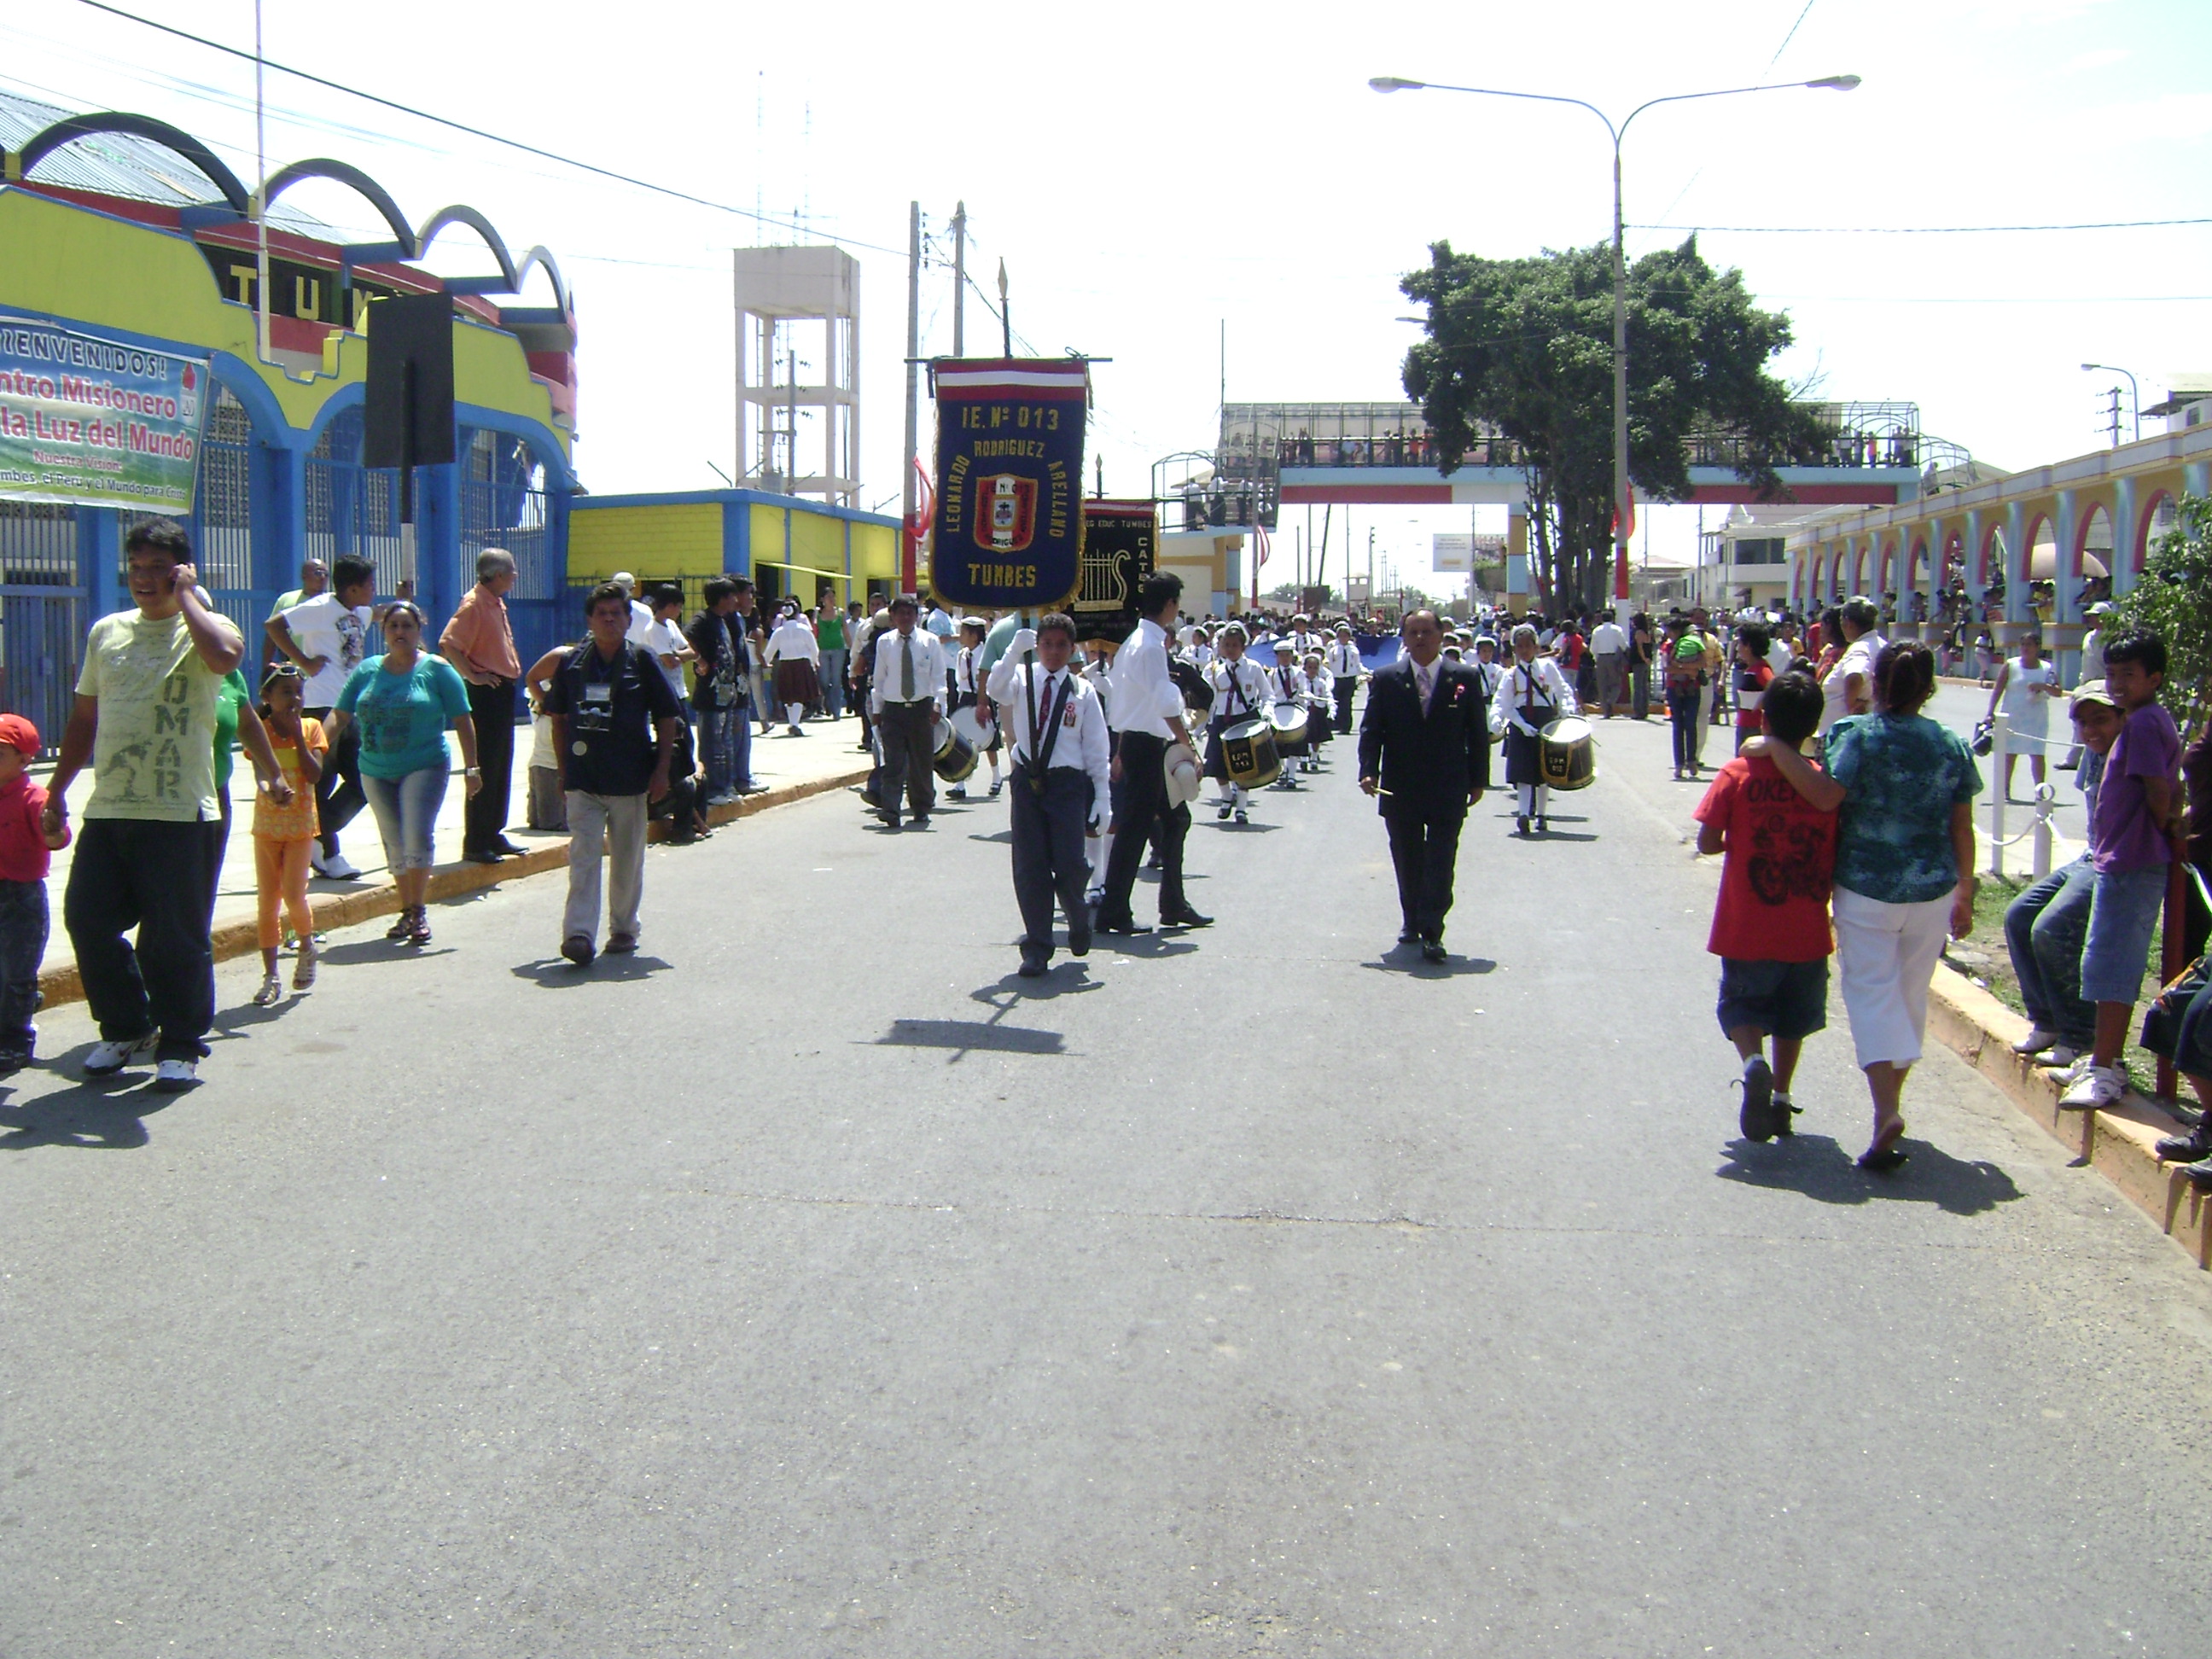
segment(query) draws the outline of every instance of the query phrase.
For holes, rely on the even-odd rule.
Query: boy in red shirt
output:
[[[1825,1027],[1828,957],[1833,949],[1827,907],[1834,862],[1836,817],[1802,798],[1756,742],[1723,767],[1697,809],[1699,854],[1725,855],[1708,950],[1723,958],[1717,1009],[1719,1022],[1743,1061],[1741,1133],[1755,1142],[1791,1133],[1790,1085],[1804,1038]],[[1768,741],[1800,745],[1816,731],[1822,710],[1821,690],[1808,676],[1793,672],[1775,678],[1766,688],[1760,708]],[[1770,1036],[1774,1054],[1771,1064],[1762,1050]]]
[[[26,767],[40,750],[40,738],[33,723],[19,714],[0,714],[0,1076],[9,1075],[30,1063],[34,1046],[39,969],[50,933],[46,885],[52,850],[67,845],[70,836],[65,825],[49,836],[40,823],[48,799],[46,789],[30,781]]]

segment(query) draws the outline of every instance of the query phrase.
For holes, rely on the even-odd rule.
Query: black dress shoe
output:
[[[1093,932],[1117,935],[1139,935],[1148,934],[1154,931],[1151,926],[1138,924],[1132,919],[1094,922]]]
[[[1402,927],[1397,937],[1397,943],[1401,945],[1416,944],[1419,942],[1419,936],[1417,931],[1411,927]]]
[[[927,829],[929,823],[929,814],[914,814],[909,820],[911,827],[917,830]]]
[[[491,849],[505,856],[520,856],[531,850],[503,836],[491,845]]]
[[[1078,957],[1087,957],[1091,946],[1091,934],[1088,930],[1079,933],[1071,930],[1069,934],[1068,949],[1070,955]]]
[[[1033,978],[1043,976],[1048,972],[1047,963],[1031,958],[1024,958],[1021,963],[1018,970],[1018,975],[1024,978]]]
[[[1422,942],[1421,951],[1424,961],[1431,963],[1441,963],[1448,961],[1448,951],[1439,940],[1425,940]]]
[[[486,848],[464,853],[464,861],[483,865],[495,865],[502,861],[502,855],[496,851]]]
[[[1164,913],[1161,921],[1163,926],[1183,927],[1203,927],[1212,925],[1213,919],[1200,913],[1187,905],[1171,913]]]

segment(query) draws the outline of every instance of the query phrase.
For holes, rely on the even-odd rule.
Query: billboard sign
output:
[[[182,516],[191,512],[204,413],[213,392],[208,360],[132,345],[28,318],[0,315],[0,499],[120,508]]]

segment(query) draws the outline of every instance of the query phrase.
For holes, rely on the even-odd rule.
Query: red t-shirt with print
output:
[[[1698,823],[1720,827],[1725,837],[1722,880],[1708,944],[1711,954],[1740,960],[1803,962],[1823,959],[1833,950],[1827,911],[1835,856],[1836,814],[1819,810],[1805,800],[1767,757],[1736,756],[1723,765],[1694,812]]]

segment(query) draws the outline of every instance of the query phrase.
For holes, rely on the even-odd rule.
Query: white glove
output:
[[[1035,650],[1037,644],[1037,634],[1033,629],[1024,627],[1018,630],[1010,641],[1007,654],[1018,656]]]

